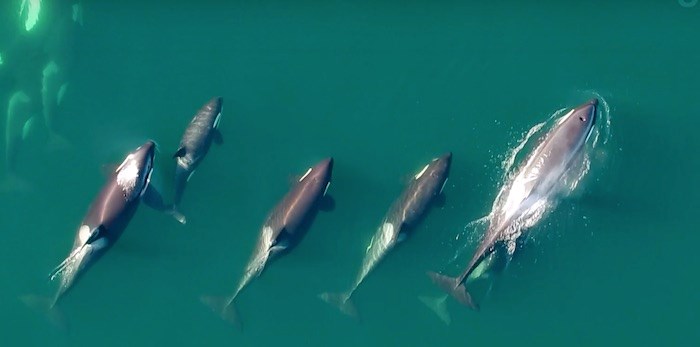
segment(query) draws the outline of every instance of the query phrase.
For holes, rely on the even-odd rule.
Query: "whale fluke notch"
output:
[[[329,293],[325,293],[319,294],[319,298],[325,302],[332,305],[336,307],[343,313],[355,319],[359,319],[359,315],[357,310],[354,304],[347,293]]]
[[[239,331],[242,330],[242,325],[234,305],[230,297],[202,296],[200,298],[201,302],[210,308],[217,314],[225,321],[231,324],[236,327]]]
[[[34,295],[24,295],[19,297],[19,300],[23,302],[28,307],[44,315],[54,327],[56,327],[64,331],[68,331],[68,325],[64,315],[59,308],[55,305],[55,301],[50,298]]]
[[[446,292],[455,298],[458,302],[477,311],[479,310],[478,304],[474,303],[464,284],[460,282],[457,278],[447,276],[433,272],[428,272],[427,275],[431,278],[433,282]]]
[[[439,297],[419,296],[418,299],[439,317],[439,319],[449,326],[451,323],[451,317],[447,309],[446,302],[448,295],[444,295]]]

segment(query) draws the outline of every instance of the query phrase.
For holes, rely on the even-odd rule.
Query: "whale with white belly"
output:
[[[559,119],[554,127],[543,138],[511,181],[503,187],[494,204],[490,224],[477,250],[461,275],[455,278],[433,272],[427,273],[437,285],[455,298],[458,302],[477,310],[478,306],[472,299],[466,287],[466,280],[483,260],[495,251],[497,244],[512,243],[527,226],[519,223],[529,217],[556,192],[562,178],[579,156],[592,131],[597,115],[598,99],[593,99],[569,112]]]

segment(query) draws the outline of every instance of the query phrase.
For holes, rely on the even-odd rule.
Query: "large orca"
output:
[[[481,242],[469,263],[461,274],[455,278],[432,272],[427,273],[435,283],[461,303],[477,310],[478,306],[472,299],[465,285],[467,279],[482,261],[495,251],[497,245],[518,238],[523,230],[519,222],[531,215],[533,208],[550,198],[560,185],[560,180],[579,156],[596,123],[598,99],[593,99],[573,109],[559,119],[554,127],[544,136],[542,140],[527,158],[524,165],[520,167],[513,179],[502,188],[491,216],[490,224]]]
[[[50,274],[50,279],[60,278],[59,288],[52,300],[31,295],[20,298],[26,303],[46,312],[55,323],[61,325],[61,316],[55,308],[60,299],[64,297],[76,284],[79,279],[116,243],[127,227],[142,200],[158,210],[167,211],[159,192],[149,184],[154,166],[156,144],[150,140],[132,152],[128,154],[122,163],[112,172],[101,190],[90,206],[77,231],[72,248],[69,254]]]

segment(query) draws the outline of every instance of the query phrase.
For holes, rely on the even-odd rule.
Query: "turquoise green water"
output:
[[[174,345],[300,346],[577,345],[698,345],[698,291],[697,183],[700,67],[700,6],[684,7],[674,0],[651,2],[522,3],[513,1],[485,2],[268,2],[247,3],[214,1],[176,5],[130,1],[92,1],[84,3],[84,27],[59,43],[73,59],[56,127],[73,145],[69,150],[47,152],[41,139],[29,138],[22,147],[16,171],[36,188],[31,192],[3,192],[0,205],[0,346],[151,346]],[[502,161],[527,130],[560,109],[582,103],[596,93],[610,105],[611,137],[596,153],[595,164],[578,190],[532,229],[534,237],[481,301],[482,310],[476,313],[448,300],[453,322],[447,327],[416,298],[440,293],[424,274],[430,269],[456,274],[468,260],[479,236],[464,225],[488,213],[502,181]],[[71,325],[68,332],[60,331],[17,299],[27,293],[51,295],[55,289],[46,276],[67,254],[80,221],[103,181],[101,166],[116,162],[149,137],[161,144],[155,181],[169,199],[172,194],[173,154],[186,124],[200,105],[216,94],[224,97],[223,145],[212,150],[188,186],[182,208],[189,215],[186,226],[142,206],[118,244],[80,282],[61,305]],[[266,215],[288,189],[292,179],[329,154],[336,159],[330,193],[336,199],[335,211],[320,214],[302,244],[277,261],[239,297],[237,307],[244,325],[242,333],[223,322],[198,301],[201,294],[226,294],[234,289]],[[319,292],[342,290],[352,283],[369,241],[384,214],[410,177],[432,158],[449,149],[455,154],[444,208],[433,210],[418,230],[372,274],[354,296],[363,320],[355,322],[316,298]],[[0,51],[4,58],[14,34],[10,27],[19,4],[3,4]],[[16,86],[7,82],[9,64],[4,64],[1,111]],[[42,55],[26,55],[27,65]],[[465,246],[466,250],[454,261],[453,254]]]

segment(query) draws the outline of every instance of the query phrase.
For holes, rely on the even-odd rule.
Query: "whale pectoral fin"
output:
[[[443,208],[446,204],[446,197],[444,193],[441,193],[435,197],[434,203],[436,207],[441,208]]]
[[[183,147],[178,148],[178,150],[174,153],[173,158],[183,157],[186,153],[186,149],[183,145]]]
[[[396,239],[396,243],[401,243],[406,240],[408,236],[407,233],[408,232],[400,231],[397,236]]]
[[[156,188],[150,183],[146,188],[142,196],[142,200],[145,204],[151,208],[161,212],[170,212],[174,207],[164,204],[162,196]]]
[[[223,137],[221,133],[218,129],[214,129],[212,130],[213,134],[213,141],[218,145],[222,145],[223,143]]]
[[[142,199],[145,204],[151,208],[157,211],[170,215],[175,219],[182,224],[186,224],[186,217],[180,212],[175,204],[166,205],[163,200],[162,196],[158,190],[151,184],[149,184],[143,194]]]
[[[323,211],[328,212],[333,211],[335,208],[335,199],[331,196],[329,195],[325,195],[320,199],[319,204],[319,209]]]

